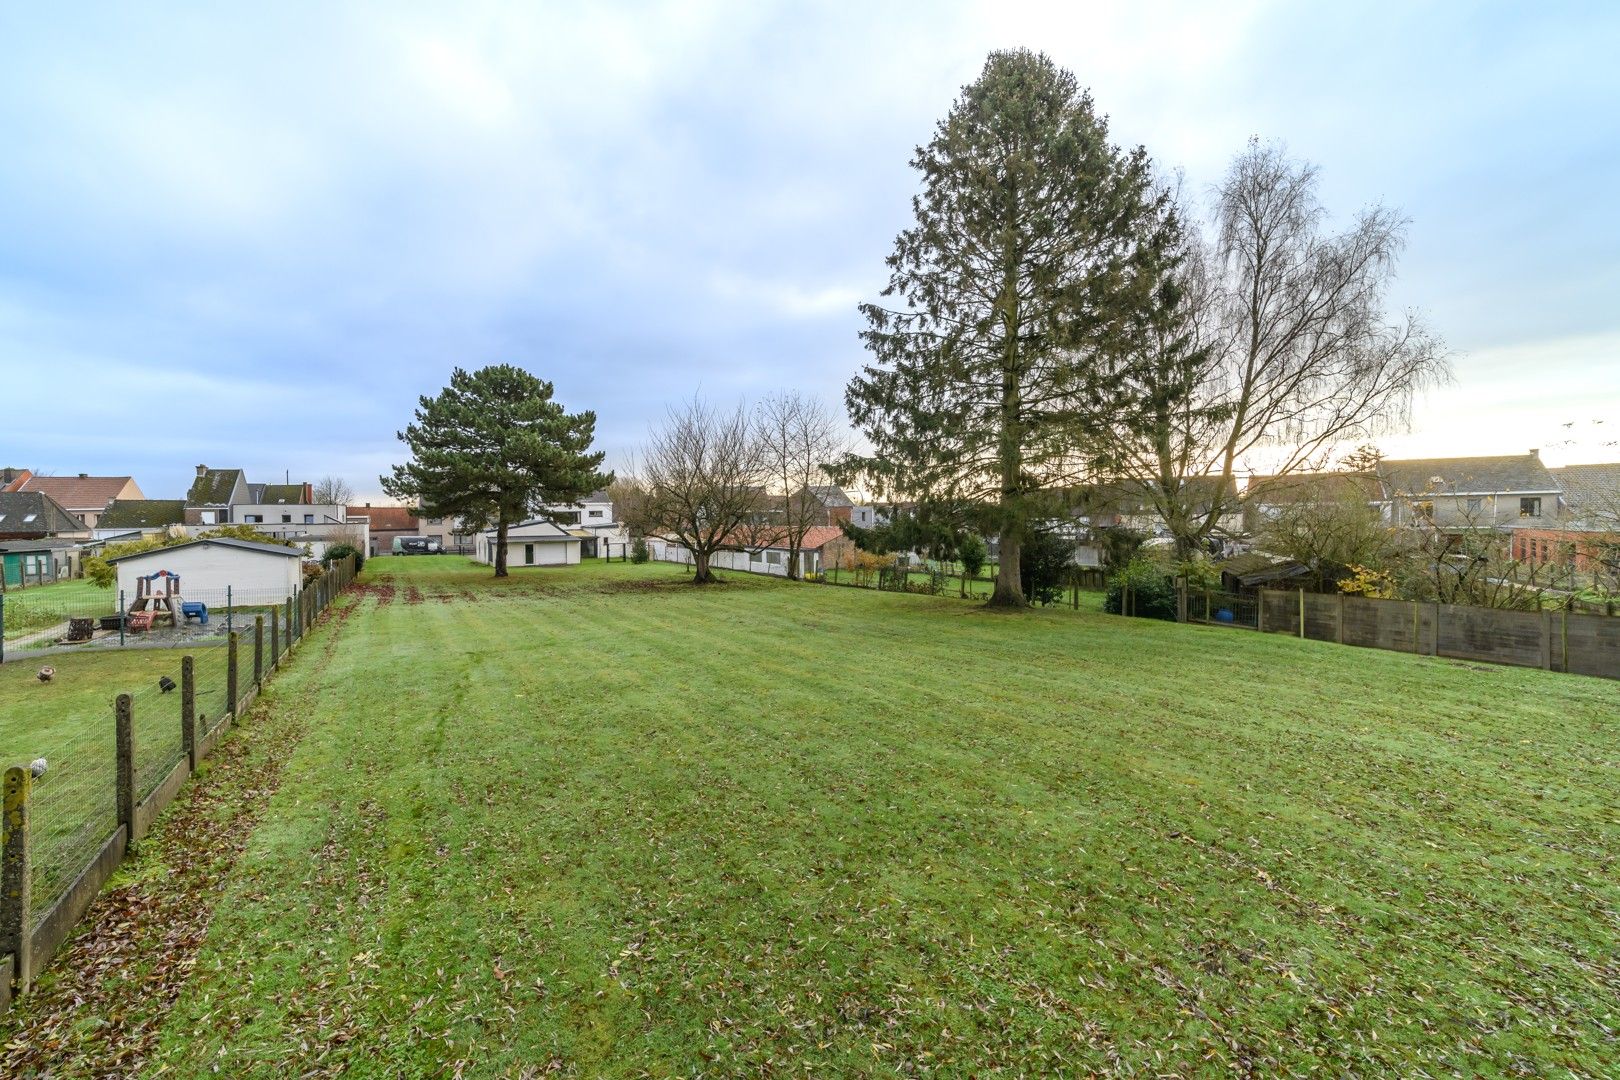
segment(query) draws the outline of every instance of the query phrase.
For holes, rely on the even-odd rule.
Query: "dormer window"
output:
[[[1520,499],[1520,517],[1541,517],[1541,499],[1537,497],[1526,497]]]

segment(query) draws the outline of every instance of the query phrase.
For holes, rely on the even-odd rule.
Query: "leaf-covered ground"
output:
[[[194,901],[212,914],[173,991],[125,997],[116,1016],[93,995],[76,1014],[78,1048],[140,1030],[138,1070],[147,1075],[1117,1075],[1614,1075],[1620,992],[1620,712],[1614,683],[1066,611],[993,616],[966,602],[730,577],[723,587],[689,589],[673,567],[620,565],[518,572],[504,583],[455,558],[375,560],[351,618],[310,638],[331,660],[295,663],[277,683],[264,724],[287,733],[278,784],[242,785],[243,802],[265,800],[239,859]],[[172,881],[159,843],[140,881]]]

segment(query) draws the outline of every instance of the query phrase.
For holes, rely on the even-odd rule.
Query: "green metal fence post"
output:
[[[270,644],[270,666],[273,671],[279,666],[280,651],[279,647],[278,614],[278,608],[271,608],[269,612]]]
[[[228,642],[227,693],[228,710],[234,718],[238,710],[239,701],[238,690],[238,634],[232,630],[229,635]]]
[[[125,626],[127,618],[127,613],[125,595],[124,590],[120,589],[119,596],[119,643],[122,647],[125,643]]]
[[[262,685],[264,670],[264,619],[262,614],[255,616],[254,649],[254,687]]]

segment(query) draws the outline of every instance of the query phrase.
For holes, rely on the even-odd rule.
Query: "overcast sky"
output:
[[[843,383],[862,362],[856,301],[875,296],[917,182],[906,162],[994,47],[1043,49],[1090,87],[1120,143],[1140,143],[1202,195],[1252,133],[1321,165],[1325,200],[1341,220],[1374,200],[1400,207],[1412,221],[1395,302],[1421,309],[1453,348],[1457,383],[1423,402],[1414,434],[1385,441],[1395,454],[1518,452],[1537,445],[1551,462],[1620,458],[1620,4],[1360,5],[804,4],[401,4],[5,5],[0,22],[0,463],[56,473],[132,473],[150,497],[179,497],[196,463],[245,467],[254,481],[339,474],[372,498],[418,395],[437,391],[453,367],[512,361],[555,383],[565,405],[597,411],[599,441],[617,462],[671,402],[696,392],[723,402],[794,387],[841,405]]]

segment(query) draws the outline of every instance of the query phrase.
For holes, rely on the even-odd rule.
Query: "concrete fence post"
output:
[[[1344,629],[1345,595],[1342,591],[1337,596],[1337,605],[1335,639],[1337,644],[1344,645]]]
[[[117,820],[126,830],[126,835],[131,842],[135,839],[136,778],[135,773],[135,734],[133,728],[133,703],[130,694],[122,694],[116,699],[115,710],[116,782]]]
[[[1306,638],[1306,607],[1305,592],[1301,586],[1298,591],[1298,636],[1303,639]]]
[[[1544,608],[1540,612],[1540,647],[1542,666],[1543,670],[1553,671],[1552,626],[1551,613]]]
[[[229,634],[228,645],[227,681],[227,696],[228,710],[234,718],[238,710],[239,701],[238,688],[238,661],[239,641],[238,634],[234,631]]]
[[[197,766],[196,737],[196,713],[195,708],[196,698],[194,657],[186,654],[181,661],[181,719],[182,743],[191,771],[195,771]]]
[[[25,993],[32,979],[31,881],[29,821],[32,776],[28,767],[14,766],[6,770],[3,780],[3,817],[0,821],[0,883],[0,956],[8,953],[13,957],[12,987],[6,988],[18,994]]]
[[[1266,591],[1263,587],[1257,590],[1257,597],[1256,628],[1257,632],[1263,632]]]
[[[290,648],[294,641],[296,636],[293,620],[293,600],[290,596],[285,603],[285,623],[287,634],[287,645]]]
[[[1412,617],[1412,635],[1413,639],[1412,650],[1415,654],[1421,653],[1420,614],[1419,604],[1415,601],[1409,601]]]
[[[254,687],[262,685],[264,671],[264,618],[262,614],[255,616],[254,639]]]

